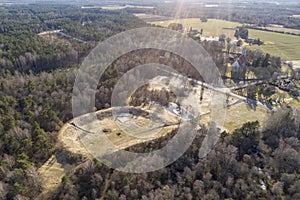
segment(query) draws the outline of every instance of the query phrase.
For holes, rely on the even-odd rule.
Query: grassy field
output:
[[[252,46],[248,48],[253,49],[260,49],[265,52],[269,53],[272,55],[279,56],[284,60],[300,60],[300,36],[296,36],[284,34],[269,32],[257,30],[249,30],[249,34],[250,38],[260,38],[265,44],[261,46]]]
[[[225,112],[225,118],[224,122],[223,127],[220,127],[222,132],[223,131],[232,132],[236,129],[241,127],[244,123],[249,122],[258,121],[261,123],[259,124],[264,124],[265,120],[267,119],[270,112],[268,109],[262,106],[257,106],[255,110],[249,108],[245,102],[243,102],[237,103],[240,101],[236,100],[237,104],[230,107],[225,110],[222,110],[222,112]],[[210,113],[208,114],[202,115],[201,118],[200,123],[206,125],[206,127],[208,123],[211,119]],[[219,115],[222,116],[222,114]]]
[[[258,30],[254,30],[250,29],[249,34],[250,38],[259,38],[265,42],[265,44],[261,46],[249,46],[250,49],[259,49],[265,52],[275,56],[280,56],[284,60],[300,60],[300,36],[296,36],[284,34],[262,31]],[[215,19],[210,19],[205,23],[201,22],[199,18],[187,18],[189,19],[167,20],[149,22],[152,24],[159,25],[167,28],[169,24],[174,22],[182,24],[184,28],[188,28],[192,27],[194,29],[200,30],[201,28],[204,30],[203,35],[206,37],[217,37],[223,34],[232,38],[234,37],[234,30],[237,26],[241,26],[242,24],[234,22],[227,21]]]
[[[187,19],[169,20],[165,21],[161,21],[149,22],[152,24],[159,25],[167,28],[170,23],[180,23],[184,26],[183,27],[188,29],[188,28],[192,27],[192,28],[200,31],[201,27],[204,30],[203,35],[207,37],[218,37],[222,34],[224,34],[233,38],[235,30],[234,30],[237,26],[241,26],[241,24],[239,23],[222,20],[214,19],[208,19],[208,22],[203,22],[198,18],[189,18]],[[227,30],[230,29],[232,30]]]
[[[249,109],[246,103],[242,103],[240,104],[232,107],[228,109],[226,113],[226,117],[224,125],[224,128],[231,132],[238,128],[240,128],[244,123],[248,122],[259,121],[261,125],[264,124],[265,121],[268,117],[268,113],[271,111],[269,111],[265,108],[261,106],[257,106],[256,110]]]

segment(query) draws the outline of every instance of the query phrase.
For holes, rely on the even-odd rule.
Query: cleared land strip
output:
[[[59,35],[62,37],[63,37],[74,40],[80,43],[85,43],[87,42],[80,39],[67,34],[62,32],[64,30],[51,30],[49,31],[45,31],[38,34],[38,36],[45,36],[54,34]]]

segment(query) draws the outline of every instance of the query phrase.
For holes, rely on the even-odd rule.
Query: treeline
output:
[[[77,170],[74,174],[64,177],[60,192],[55,198],[60,199],[95,199],[99,198],[108,199],[260,199],[296,199],[300,197],[299,189],[300,185],[299,174],[300,165],[299,126],[300,110],[287,108],[272,115],[266,124],[262,126],[257,122],[249,122],[231,133],[223,132],[217,144],[205,158],[199,160],[198,152],[206,132],[203,128],[186,153],[176,162],[158,171],[140,174],[129,174],[111,170],[98,160],[88,161]],[[145,152],[147,148],[156,149],[165,143],[165,141],[156,141],[130,148],[127,150]]]
[[[286,4],[282,5],[278,5],[270,3],[266,3],[262,2],[258,3],[246,3],[246,4],[234,2],[234,3],[223,4],[219,4],[218,7],[204,7],[203,5],[199,5],[193,4],[189,5],[188,3],[184,4],[185,9],[181,9],[182,5],[174,3],[175,4],[159,4],[156,10],[153,11],[153,13],[174,18],[174,16],[184,18],[188,18],[192,17],[197,18],[213,18],[226,20],[243,23],[249,24],[253,24],[264,27],[270,24],[275,24],[282,25],[286,28],[300,29],[300,18],[294,17],[293,16],[299,14],[299,6],[290,5]]]
[[[244,26],[247,28],[256,30],[260,30],[268,32],[271,32],[278,33],[291,35],[300,36],[300,34],[290,32],[286,31],[273,30],[266,28],[258,27],[248,26]]]

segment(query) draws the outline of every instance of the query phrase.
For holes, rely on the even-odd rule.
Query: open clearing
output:
[[[135,13],[134,15],[139,18],[146,22],[151,22],[160,21],[171,20],[171,17],[164,16],[151,14],[141,13]]]
[[[61,129],[59,133],[59,141],[62,142],[64,149],[76,155],[81,155],[85,158],[92,158],[91,152],[99,156],[115,152],[115,149],[111,149],[111,142],[120,149],[124,149],[128,147],[165,136],[178,127],[179,118],[163,109],[153,106],[146,111],[146,113],[153,113],[157,120],[151,125],[147,115],[133,115],[129,121],[121,123],[120,121],[111,115],[111,109],[103,110],[96,112],[97,115],[101,114],[105,116],[98,120],[85,124],[79,128],[73,123],[80,121],[85,122],[86,119],[89,118],[89,114],[80,117],[65,124]],[[43,166],[38,169],[39,173],[43,179],[43,190],[37,199],[50,199],[54,192],[57,190],[61,183],[61,179],[66,175],[72,172],[72,169],[77,167],[68,163],[66,156],[66,152],[63,151],[51,157]],[[127,130],[129,134],[128,134],[123,130]],[[87,151],[86,147],[88,147],[90,151]],[[144,111],[144,109],[136,109],[139,110]],[[137,136],[139,137],[133,137],[132,135]],[[106,137],[108,142],[105,142]]]
[[[219,115],[219,116],[223,116],[225,112],[225,117],[223,127],[220,127],[222,131],[224,130],[231,133],[232,132],[236,129],[241,127],[244,123],[248,122],[259,121],[261,125],[267,120],[269,114],[271,114],[271,111],[266,108],[266,107],[259,105],[254,109],[250,107],[247,103],[233,97],[230,97],[229,100],[227,107],[218,111]],[[209,111],[210,102],[209,104],[208,102],[208,97],[204,97],[204,105],[200,106],[199,108],[201,113],[200,124],[203,124],[207,126],[209,122],[211,119],[211,114]],[[206,93],[210,93],[210,91],[206,89]],[[209,100],[214,100],[212,99],[209,98]]]
[[[256,109],[252,109],[244,102],[240,103],[240,104],[229,107],[227,111],[226,112],[226,116],[224,126],[224,128],[230,132],[234,131],[236,129],[241,127],[244,123],[248,122],[259,121],[261,125],[263,124],[268,117],[268,114],[271,112],[262,106],[257,106]]]
[[[229,37],[234,38],[235,29],[237,26],[241,26],[242,24],[236,22],[232,22],[223,20],[213,19],[208,19],[208,22],[201,22],[200,18],[188,18],[186,19],[179,19],[163,21],[157,21],[151,22],[149,23],[161,26],[166,27],[171,23],[181,23],[183,26],[185,30],[185,28],[187,29],[191,27],[199,31],[203,28],[203,36],[208,37],[218,37],[222,34],[224,34]]]
[[[300,36],[296,36],[292,35],[269,32],[249,29],[249,37],[252,38],[260,38],[263,42],[264,40],[264,45],[258,46],[257,45],[253,46],[249,46],[250,49],[261,49],[261,50],[274,56],[279,56],[284,60],[300,60]]]
[[[65,124],[61,129],[59,133],[59,141],[65,150],[54,155],[38,170],[43,180],[43,193],[36,199],[50,199],[61,184],[61,180],[63,176],[68,175],[73,172],[78,167],[68,162],[66,150],[76,155],[81,155],[85,160],[94,156],[99,157],[113,153],[117,150],[111,147],[111,142],[120,149],[125,149],[131,146],[160,138],[170,134],[172,130],[177,129],[180,118],[174,114],[164,109],[160,106],[156,105],[135,108],[129,107],[131,115],[122,115],[121,111],[116,117],[112,115],[112,108],[95,112],[99,120],[94,121],[90,121],[89,114],[77,118]],[[221,129],[231,132],[235,129],[240,127],[246,122],[258,120],[262,124],[267,118],[269,111],[265,108],[257,105],[256,109],[250,109],[246,103],[235,98],[230,98],[228,107],[223,107],[215,114],[220,116],[225,112],[227,113],[225,118],[224,125]],[[215,99],[212,99],[212,90],[206,89],[203,96],[203,101],[199,105],[199,109],[201,116],[199,124],[207,125],[211,120],[211,102]],[[196,93],[200,96],[201,87],[194,87]],[[79,128],[77,122],[81,124]]]
[[[85,144],[87,146],[99,155],[100,154],[112,153],[115,150],[111,149],[110,150],[108,145],[103,145],[102,138],[98,128],[101,127],[100,132],[104,133],[104,128],[110,131],[106,135],[110,142],[116,145],[121,149],[124,149],[131,146],[165,136],[178,127],[177,123],[179,119],[175,115],[168,113],[164,110],[160,109],[154,105],[150,110],[154,112],[160,112],[160,117],[165,117],[165,123],[170,124],[156,132],[155,126],[160,128],[160,124],[155,125],[154,129],[147,130],[141,126],[139,130],[137,129],[130,134],[141,134],[147,138],[137,138],[127,134],[122,130],[120,128],[120,122],[116,121],[113,117],[107,117],[91,124],[86,124],[85,128],[90,127],[88,131],[95,130],[99,131],[96,133],[88,134],[79,139],[79,135],[85,135],[86,131],[79,129],[71,122],[65,124],[62,128],[59,134],[59,141],[63,143],[63,147],[74,154],[81,155],[85,158],[92,158],[93,156],[87,150]],[[59,187],[64,176],[72,172],[74,168],[79,167],[69,164],[63,153],[61,153],[52,156],[38,171],[43,179],[43,191],[37,199],[51,199],[51,197]],[[255,111],[248,108],[247,104],[231,97],[230,102],[230,106],[226,109],[219,111],[227,113],[225,120],[224,126],[222,130],[226,130],[230,132],[239,127],[246,122],[258,120],[262,125],[267,118],[269,112],[264,107],[258,106]],[[210,112],[204,113],[210,109],[203,107],[204,114],[201,116],[200,123],[206,125],[210,120]],[[149,119],[140,116],[132,118],[135,123],[140,125],[149,124]],[[124,129],[132,127],[131,122],[123,124]],[[110,109],[96,112],[99,113],[110,112]],[[82,140],[84,141],[85,145],[82,145]]]

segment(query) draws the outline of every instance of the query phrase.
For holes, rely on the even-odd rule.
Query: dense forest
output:
[[[37,72],[75,66],[81,63],[82,60],[98,42],[106,38],[122,31],[136,27],[145,26],[144,22],[133,16],[128,14],[114,11],[105,11],[97,9],[82,9],[78,7],[59,5],[53,6],[43,6],[38,4],[36,5],[23,5],[0,8],[0,15],[1,19],[0,26],[0,65],[2,73],[18,71],[23,72]],[[53,31],[56,30],[61,30],[60,34],[50,34],[45,33],[43,37],[39,34],[46,31]]]
[[[0,8],[0,70],[0,199],[34,199],[41,191],[41,178],[36,170],[57,150],[57,134],[63,123],[73,118],[71,105],[72,91],[78,67],[84,58],[97,43],[112,35],[131,28],[146,26],[148,25],[134,16],[122,11],[106,11],[98,9],[81,9],[75,6],[51,5],[37,5],[8,6]],[[232,198],[236,199],[255,198],[295,199],[300,198],[299,164],[299,110],[286,108],[269,119],[268,124],[248,123],[231,134],[224,132],[216,147],[207,158],[199,160],[197,155],[205,130],[201,132],[189,150],[181,159],[164,169],[148,174],[125,174],[109,169],[96,160],[86,161],[82,168],[63,178],[61,187],[56,199],[95,199],[103,195],[107,199],[203,199],[217,199]],[[96,109],[110,108],[110,98],[115,83],[125,72],[140,64],[155,62],[171,66],[180,72],[200,80],[202,75],[197,75],[191,65],[178,56],[152,49],[147,49],[137,52],[132,52],[116,60],[100,80],[96,95]],[[248,64],[259,75],[269,78],[281,67],[280,58],[250,50]],[[210,54],[222,73],[226,72],[226,62],[224,49],[227,44],[223,41],[201,41],[202,45]],[[141,99],[134,99],[133,105],[141,104]],[[60,34],[40,33],[59,30]],[[144,145],[157,146],[156,142]],[[131,150],[140,149],[140,146],[134,146]],[[108,189],[104,188],[104,183],[108,183]],[[154,93],[144,94],[147,98]]]
[[[0,97],[0,171],[0,199],[13,199],[22,196],[31,199],[41,192],[41,180],[36,169],[43,164],[56,149],[57,133],[63,123],[73,118],[71,107],[71,96],[76,74],[76,68],[81,61],[98,42],[116,33],[135,27],[146,26],[144,22],[133,16],[125,13],[94,10],[84,11],[77,7],[58,5],[45,6],[37,5],[23,6],[2,7],[0,12],[1,18],[0,32],[1,54]],[[62,29],[64,33],[86,41],[81,43],[74,39],[59,37],[50,41],[38,35],[38,33],[55,29]],[[106,105],[102,104],[98,108],[102,108]],[[81,25],[85,21],[87,25]]]

